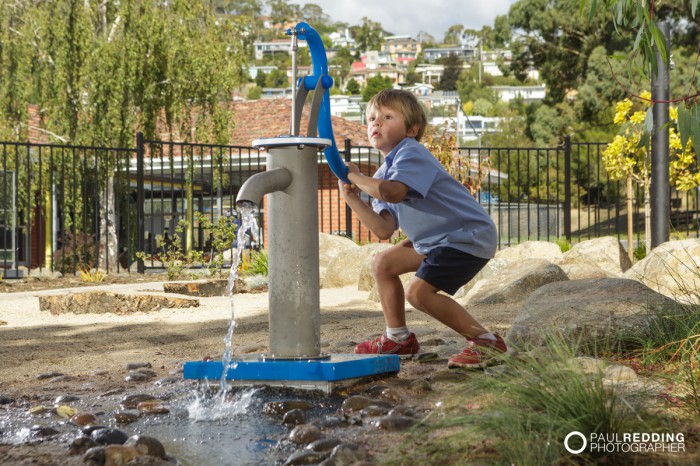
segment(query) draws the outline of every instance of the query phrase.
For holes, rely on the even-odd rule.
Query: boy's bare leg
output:
[[[405,295],[403,285],[399,277],[402,274],[417,270],[425,256],[421,255],[415,251],[412,244],[409,240],[405,240],[377,254],[374,259],[373,266],[373,271],[382,308],[387,326],[395,328],[406,326],[405,309]]]
[[[417,309],[431,316],[462,335],[468,338],[475,338],[488,332],[458,303],[450,297],[439,293],[438,289],[432,285],[418,277],[413,277],[409,283],[407,290],[407,298],[409,303]]]

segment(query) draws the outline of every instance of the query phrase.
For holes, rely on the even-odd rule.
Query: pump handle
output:
[[[332,79],[328,73],[328,66],[326,52],[321,38],[317,31],[303,21],[296,25],[296,30],[298,39],[306,40],[311,54],[313,70],[313,76],[305,78],[305,80],[320,79],[324,80],[323,91],[323,97],[320,110],[318,125],[319,137],[329,139],[332,143],[324,150],[324,154],[329,166],[335,175],[345,183],[351,184],[347,177],[348,169],[340,155],[336,145],[331,122],[330,103],[329,89],[332,85]],[[326,87],[326,81],[330,84]]]

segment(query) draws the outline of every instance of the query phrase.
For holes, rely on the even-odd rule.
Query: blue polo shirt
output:
[[[450,175],[428,149],[414,139],[407,136],[387,156],[384,162],[374,175],[375,179],[398,181],[406,185],[409,189],[403,201],[395,204],[374,199],[372,205],[375,212],[380,213],[385,210],[393,216],[399,226],[410,240],[418,253],[425,255],[436,247],[451,247],[481,258],[493,258],[497,247],[497,231],[495,225],[485,210],[477,201],[468,189]]]

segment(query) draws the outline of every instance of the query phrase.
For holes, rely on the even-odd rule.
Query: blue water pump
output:
[[[309,91],[315,91],[312,100],[307,137],[317,137],[316,130],[317,128],[319,137],[328,139],[332,142],[324,151],[324,155],[333,173],[345,183],[350,184],[347,178],[347,167],[341,157],[335,142],[331,121],[329,89],[333,86],[333,80],[328,73],[328,65],[326,53],[321,37],[316,30],[304,22],[300,22],[293,28],[287,30],[286,34],[292,36],[293,42],[293,54],[295,50],[295,38],[306,40],[312,60],[313,75],[301,78],[296,82],[295,95],[292,112],[292,136],[298,136],[302,109]],[[296,79],[296,61],[293,57],[293,79]]]

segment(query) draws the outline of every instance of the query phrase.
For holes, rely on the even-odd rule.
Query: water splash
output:
[[[259,388],[253,388],[237,392],[233,400],[229,401],[223,401],[217,397],[208,397],[198,394],[192,402],[187,406],[188,418],[196,422],[201,422],[225,420],[230,420],[236,416],[244,414],[253,401],[254,396],[259,390]]]
[[[252,203],[246,202],[238,205],[238,209],[241,219],[241,223],[236,234],[236,247],[232,256],[232,262],[229,274],[226,292],[230,300],[231,316],[231,322],[227,333],[224,339],[225,349],[222,358],[222,373],[220,381],[220,398],[223,404],[228,390],[228,386],[226,382],[226,376],[229,368],[235,368],[237,363],[232,363],[232,340],[236,325],[234,299],[236,282],[241,258],[246,242],[246,233],[249,231],[257,231],[258,227],[255,215],[256,205]]]

